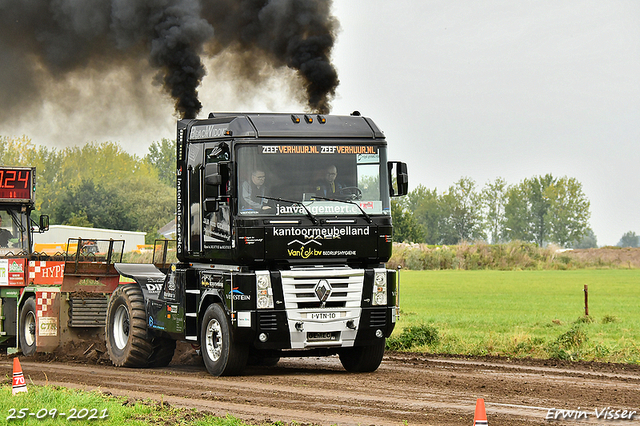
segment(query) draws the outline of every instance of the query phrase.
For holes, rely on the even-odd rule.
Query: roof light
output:
[[[291,117],[292,121],[297,124],[300,123],[300,118],[297,116],[292,114]]]
[[[308,115],[304,115],[304,118],[306,122],[310,124],[313,123],[313,119],[312,117]]]
[[[318,115],[317,116],[318,122],[323,124],[326,123],[326,118],[324,116]]]

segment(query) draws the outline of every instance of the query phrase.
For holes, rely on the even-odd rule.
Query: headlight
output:
[[[274,308],[273,292],[270,279],[270,275],[268,271],[257,271],[256,273],[257,299],[256,304],[258,309],[265,309]]]
[[[257,281],[258,289],[265,289],[269,287],[270,287],[270,277],[267,275],[260,275],[258,276],[257,277]]]
[[[373,294],[372,305],[377,306],[382,306],[387,304],[387,274],[386,270],[374,270],[374,274]]]

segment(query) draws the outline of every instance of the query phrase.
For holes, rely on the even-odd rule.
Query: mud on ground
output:
[[[512,360],[488,357],[484,358],[446,357],[414,353],[387,352],[380,368],[375,373],[349,374],[343,369],[337,357],[319,358],[284,358],[274,367],[248,367],[243,376],[215,378],[209,375],[194,350],[188,345],[181,345],[170,365],[160,369],[133,369],[115,368],[101,358],[95,361],[81,360],[80,347],[75,353],[42,355],[20,359],[28,382],[99,390],[134,399],[147,399],[192,408],[222,416],[229,414],[257,424],[266,421],[296,422],[300,424],[338,425],[472,425],[476,398],[485,398],[489,425],[523,425],[638,424],[630,422],[597,421],[595,411],[609,408],[640,412],[640,366],[619,364],[587,363],[574,363],[552,360]],[[584,411],[588,420],[544,420],[550,414],[558,413],[560,409]],[[10,377],[12,365],[10,357],[0,355],[0,377]]]

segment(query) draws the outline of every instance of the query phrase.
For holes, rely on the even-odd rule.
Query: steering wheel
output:
[[[340,189],[340,194],[352,200],[361,200],[362,198],[362,191],[357,187],[344,187]]]

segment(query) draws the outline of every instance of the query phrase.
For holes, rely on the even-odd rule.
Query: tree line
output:
[[[589,225],[590,203],[583,191],[581,183],[575,179],[566,176],[558,178],[549,174],[525,179],[517,184],[509,185],[504,179],[499,177],[479,188],[474,180],[468,177],[463,177],[443,192],[420,185],[405,197],[392,201],[392,215],[394,222],[394,241],[433,244],[457,244],[461,242],[486,241],[495,244],[514,240],[535,243],[542,247],[552,242],[562,247],[584,248],[597,246],[596,238]]]
[[[49,148],[34,145],[27,136],[16,138],[0,137],[0,164],[11,166],[35,166],[37,183],[35,216],[49,214],[52,224],[57,224],[147,232],[147,242],[151,242],[158,236],[156,231],[175,217],[175,141],[166,139],[152,143],[144,157],[128,154],[115,142],[89,143],[81,147]],[[498,243],[516,240],[535,243],[541,246],[551,243],[574,248],[598,247],[596,238],[589,226],[590,203],[577,180],[566,176],[558,178],[549,174],[531,178],[510,186],[502,177],[486,183],[481,189],[470,177],[463,177],[443,192],[420,185],[406,196],[392,201],[392,214],[394,222],[394,241],[433,244],[455,244],[465,241],[483,241]],[[627,237],[636,243],[636,234]]]
[[[98,143],[92,142],[80,147],[69,147],[61,149],[49,148],[34,145],[27,136],[16,138],[0,137],[0,165],[36,167],[36,218],[41,214],[48,214],[53,224],[147,232],[147,243],[152,242],[158,235],[156,231],[175,217],[175,141],[165,140],[152,143],[147,154],[142,158],[125,152],[118,143],[108,142]]]

